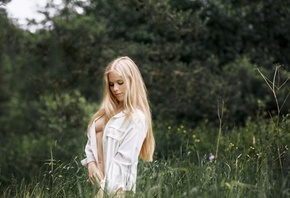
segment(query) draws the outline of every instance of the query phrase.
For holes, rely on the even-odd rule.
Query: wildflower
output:
[[[209,161],[212,162],[214,162],[212,161],[216,158],[215,157],[211,152],[209,156]]]

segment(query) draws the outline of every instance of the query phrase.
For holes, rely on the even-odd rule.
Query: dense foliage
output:
[[[195,163],[190,168],[204,170],[217,170],[228,164],[233,167],[241,155],[247,174],[261,174],[259,167],[264,167],[270,181],[276,181],[275,175],[280,173],[285,180],[281,180],[284,190],[289,191],[289,183],[285,182],[289,176],[287,156],[290,141],[289,132],[289,116],[290,104],[288,99],[290,91],[289,81],[290,73],[289,41],[290,2],[286,0],[273,1],[217,0],[187,0],[183,1],[171,0],[92,0],[88,1],[64,0],[61,8],[49,2],[43,13],[47,18],[40,23],[46,27],[33,33],[20,28],[2,12],[0,16],[0,138],[0,187],[5,187],[22,178],[29,181],[35,180],[35,173],[45,164],[54,162],[66,165],[73,159],[82,157],[86,136],[86,126],[91,115],[97,110],[102,94],[102,78],[103,70],[110,61],[118,56],[127,55],[133,59],[139,67],[146,83],[152,108],[156,141],[156,160],[167,159],[171,166],[186,166],[182,163]],[[238,172],[225,178],[219,177],[210,181],[214,192],[226,188],[232,192],[245,184],[255,185],[252,177],[237,179]],[[221,156],[215,167],[201,166],[203,156],[211,153]],[[191,192],[190,184],[198,182],[193,178],[187,184],[187,193]],[[51,8],[57,9],[57,13],[54,17],[48,13]],[[253,170],[247,163],[254,163],[257,169]],[[172,158],[178,158],[176,164],[171,163]],[[269,188],[273,188],[279,186],[279,181]],[[262,176],[256,182],[262,182]],[[206,189],[198,185],[198,189]],[[180,178],[182,184],[186,181]],[[177,184],[169,183],[168,186]]]

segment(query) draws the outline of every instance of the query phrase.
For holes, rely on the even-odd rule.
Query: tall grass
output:
[[[179,159],[175,158],[165,160],[163,159],[157,160],[151,163],[139,162],[139,175],[137,181],[137,191],[135,195],[129,194],[125,197],[154,197],[158,198],[169,197],[264,197],[290,197],[290,176],[289,172],[283,176],[279,174],[279,171],[275,170],[275,162],[272,157],[267,155],[267,153],[263,153],[259,156],[255,154],[249,155],[242,154],[229,156],[225,155],[220,155],[219,160],[214,163],[210,162],[207,157],[202,157],[201,164],[194,163],[185,156]],[[33,181],[27,182],[23,181],[17,182],[5,189],[2,193],[2,198],[15,197],[75,197],[92,197],[96,192],[96,188],[87,182],[87,177],[85,169],[79,163],[79,159],[75,158],[70,163],[48,162],[46,170],[38,174]],[[54,164],[53,170],[50,163]]]
[[[125,196],[141,198],[154,197],[158,198],[169,197],[259,197],[274,197],[285,198],[290,196],[290,165],[289,161],[290,123],[289,117],[284,117],[280,125],[280,134],[286,134],[282,140],[277,141],[276,130],[272,123],[262,119],[258,121],[248,120],[245,127],[233,129],[230,132],[226,131],[220,136],[219,157],[212,161],[208,159],[210,149],[205,149],[202,144],[211,140],[205,139],[210,136],[202,136],[202,130],[195,130],[182,126],[183,130],[178,131],[181,127],[177,127],[175,133],[178,138],[186,137],[181,142],[180,146],[185,145],[184,152],[169,156],[166,159],[162,158],[156,160],[151,163],[147,163],[140,161],[138,169],[137,190],[135,195],[131,194]],[[1,193],[2,198],[15,197],[42,197],[93,197],[96,193],[96,188],[87,182],[87,173],[85,168],[81,166],[79,157],[75,157],[71,161],[66,163],[55,159],[52,152],[51,156],[35,176],[33,181],[16,181]],[[281,153],[280,157],[284,168],[280,170],[279,156],[277,156],[276,149],[272,146],[275,141],[280,147]]]

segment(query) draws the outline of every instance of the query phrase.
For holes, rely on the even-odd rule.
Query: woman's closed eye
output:
[[[121,85],[125,82],[121,81],[118,81],[117,84],[119,85]],[[114,86],[114,83],[109,83],[109,86],[112,87]]]

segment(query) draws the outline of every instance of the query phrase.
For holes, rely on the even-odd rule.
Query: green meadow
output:
[[[288,116],[283,118],[277,127],[271,120],[262,119],[257,121],[248,120],[244,127],[235,128],[230,130],[225,128],[208,128],[206,122],[193,129],[183,125],[178,125],[164,121],[155,122],[156,144],[157,150],[167,152],[166,158],[156,155],[153,162],[144,162],[140,160],[139,165],[136,194],[127,194],[126,197],[156,197],[160,198],[167,197],[259,197],[290,197],[290,153],[289,149],[290,135],[290,118]],[[20,197],[93,197],[96,193],[97,187],[87,182],[87,175],[86,168],[80,165],[80,156],[72,156],[71,161],[65,162],[54,157],[53,148],[51,155],[32,177],[30,181],[15,179],[10,186],[4,188],[1,194],[2,197]],[[214,160],[209,158],[210,154],[214,155]]]

